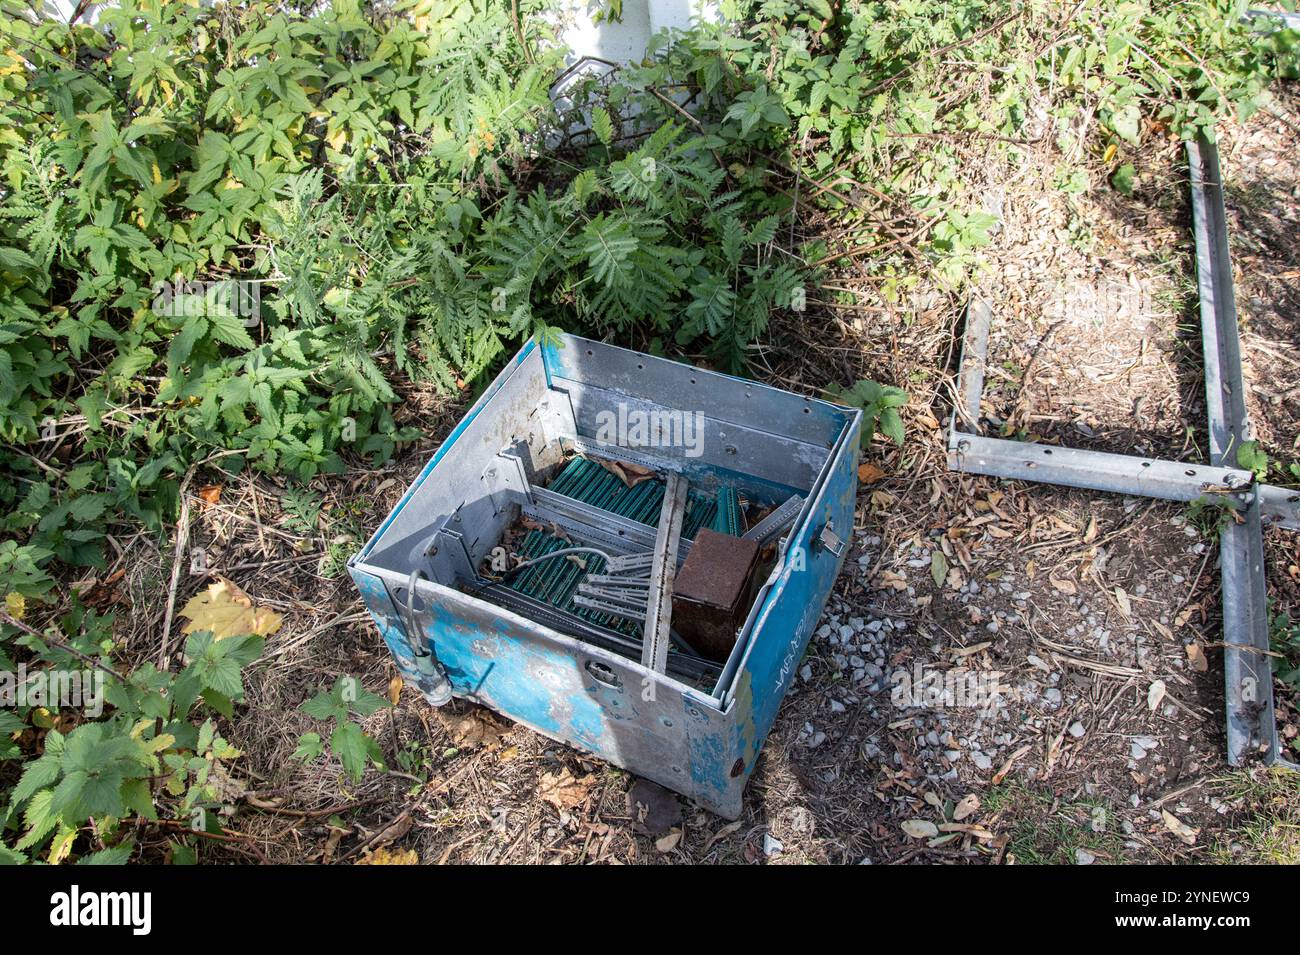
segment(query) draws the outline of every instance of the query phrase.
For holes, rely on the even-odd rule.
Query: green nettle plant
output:
[[[382,462],[418,435],[392,415],[403,391],[421,383],[451,394],[474,389],[524,340],[566,329],[689,354],[741,374],[777,311],[803,312],[820,267],[867,257],[887,298],[927,278],[956,287],[971,272],[995,218],[961,188],[959,144],[973,136],[1010,157],[1020,140],[1048,135],[1117,147],[1111,179],[1121,186],[1128,154],[1151,130],[1189,136],[1226,114],[1247,115],[1272,77],[1295,70],[1295,33],[1256,36],[1238,21],[1239,5],[1213,0],[1173,4],[1108,0],[1076,5],[998,0],[724,2],[727,23],[656,38],[644,59],[596,77],[567,70],[543,0],[421,0],[189,4],[134,0],[103,8],[95,25],[55,22],[25,3],[0,0],[0,470],[1,665],[51,668],[90,661],[110,672],[103,714],[38,707],[0,710],[0,810],[5,860],[120,859],[130,852],[129,819],[177,822],[222,804],[232,750],[217,733],[242,691],[239,673],[256,655],[255,638],[191,639],[179,672],[133,659],[72,591],[55,584],[103,566],[107,534],[166,531],[177,515],[182,475],[207,458],[302,479],[365,459]],[[353,775],[377,760],[346,712],[320,702],[338,756]],[[901,441],[900,391],[854,392],[882,433]],[[795,246],[797,216],[826,216],[842,239]]]
[[[859,408],[863,411],[860,439],[860,446],[864,451],[870,446],[876,434],[881,433],[899,447],[904,443],[905,430],[899,409],[906,405],[907,395],[902,389],[868,380],[859,380],[851,387],[838,392],[837,400],[846,405]]]
[[[124,676],[112,664],[111,618],[77,607],[42,633],[5,614],[5,632],[19,634],[0,645],[0,668],[25,680],[22,687],[9,686],[8,710],[0,710],[0,759],[22,771],[4,776],[4,804],[0,816],[0,863],[20,863],[39,857],[54,864],[75,856],[80,863],[121,863],[134,852],[133,828],[142,822],[174,825],[173,855],[192,854],[196,838],[221,831],[220,816],[234,795],[227,765],[241,754],[217,732],[216,716],[231,716],[244,691],[241,671],[261,655],[263,638],[250,636],[217,640],[207,631],[191,633],[184,646],[185,666],[174,674],[146,662]],[[73,688],[81,699],[56,699],[56,680],[72,675],[62,685]],[[32,661],[20,669],[14,658]]]
[[[387,768],[378,743],[364,732],[352,716],[364,718],[389,705],[387,700],[360,687],[359,681],[352,677],[340,677],[329,692],[322,690],[301,705],[300,709],[309,716],[332,724],[327,748],[340,762],[345,771],[353,781],[360,781],[368,762],[382,770]],[[326,743],[318,732],[311,731],[301,735],[293,757],[312,762],[326,751]]]

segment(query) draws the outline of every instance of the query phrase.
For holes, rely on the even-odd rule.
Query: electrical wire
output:
[[[501,581],[508,580],[523,569],[553,558],[567,556],[582,553],[594,554],[604,558],[607,564],[614,560],[610,554],[598,548],[586,546],[573,546],[556,550],[543,555],[523,562],[505,572],[501,577]]]

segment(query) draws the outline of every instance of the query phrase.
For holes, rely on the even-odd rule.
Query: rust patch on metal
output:
[[[680,635],[701,655],[719,662],[725,661],[734,645],[737,631],[742,626],[752,598],[754,571],[761,550],[756,543],[702,528],[696,536],[688,556],[676,576],[673,587],[673,625]]]

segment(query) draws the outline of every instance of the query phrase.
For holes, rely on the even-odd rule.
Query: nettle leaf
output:
[[[13,790],[10,797],[13,804],[19,805],[31,798],[39,791],[54,785],[60,775],[60,754],[48,752],[27,764],[22,775]]]
[[[262,637],[232,637],[217,641],[210,632],[200,631],[190,635],[186,643],[186,656],[191,662],[182,675],[191,674],[191,685],[179,687],[177,693],[192,691],[200,693],[212,692],[220,696],[212,698],[220,705],[243,698],[241,669],[260,656],[264,643]]]
[[[893,408],[884,408],[879,415],[878,428],[880,432],[899,446],[903,444],[905,437],[904,426],[898,411]]]
[[[134,849],[134,843],[129,839],[119,845],[92,853],[77,860],[77,865],[124,865],[129,862]]]
[[[23,819],[27,831],[14,847],[19,850],[29,849],[40,844],[55,827],[59,820],[58,813],[52,810],[54,791],[50,789],[43,789],[33,795],[24,810]]]
[[[308,715],[321,720],[331,720],[344,721],[347,716],[347,705],[336,691],[322,691],[300,705],[300,709]]]
[[[0,865],[21,865],[26,864],[29,860],[25,854],[17,852],[0,843]]]
[[[292,758],[308,761],[318,758],[323,752],[323,742],[319,734],[315,732],[306,732],[299,737],[297,747],[292,755]]]
[[[349,707],[352,712],[362,717],[368,716],[390,705],[389,701],[383,697],[369,691],[362,690],[354,700],[350,701]]]
[[[208,324],[208,330],[212,338],[227,345],[246,351],[251,350],[256,347],[242,319],[233,315],[216,313],[209,315]]]
[[[376,742],[364,733],[358,725],[346,720],[338,725],[331,736],[330,746],[333,754],[338,757],[348,775],[355,781],[362,777],[368,760],[381,769],[385,767],[382,752]]]

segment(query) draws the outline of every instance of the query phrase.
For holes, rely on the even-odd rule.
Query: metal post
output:
[[[1228,761],[1236,766],[1253,754],[1262,753],[1270,764],[1279,757],[1279,742],[1273,704],[1260,498],[1253,489],[1241,496],[1245,520],[1227,522],[1220,539]],[[1208,413],[1211,462],[1221,465],[1235,461],[1236,450],[1249,438],[1249,432],[1220,166],[1216,146],[1202,138],[1187,143],[1190,170]]]
[[[670,627],[672,607],[672,593],[676,570],[676,561],[672,558],[677,554],[688,495],[688,481],[679,474],[669,471],[655,542],[650,576],[649,599],[645,621],[641,664],[657,673],[665,672],[670,641]]]

